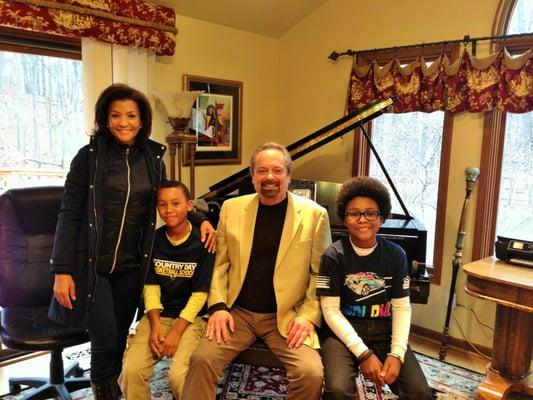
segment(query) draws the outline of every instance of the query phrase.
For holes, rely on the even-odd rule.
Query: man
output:
[[[316,281],[321,255],[331,242],[329,222],[326,210],[312,201],[288,192],[292,161],[286,148],[276,143],[268,142],[258,147],[251,157],[250,170],[256,194],[246,195],[225,201],[221,210],[218,231],[217,253],[208,300],[210,315],[205,338],[193,355],[182,398],[186,400],[200,399],[211,400],[215,399],[215,389],[227,364],[260,337],[287,369],[289,384],[288,399],[320,399],[324,369],[317,349],[319,344],[315,329],[320,323],[321,314],[316,294]]]

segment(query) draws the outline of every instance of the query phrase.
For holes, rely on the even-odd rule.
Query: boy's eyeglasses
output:
[[[356,222],[360,220],[361,216],[364,216],[366,220],[371,221],[378,219],[380,215],[380,211],[367,211],[363,212],[355,211],[349,211],[345,213],[345,216],[347,220],[352,222]]]

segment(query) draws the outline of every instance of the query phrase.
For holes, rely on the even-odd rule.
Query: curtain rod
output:
[[[377,48],[357,51],[352,49],[348,49],[341,53],[339,53],[334,50],[327,58],[335,62],[339,57],[346,56],[353,56],[362,53],[379,51],[392,50],[438,45],[440,44],[445,46],[451,43],[472,43],[473,48],[473,52],[475,55],[476,42],[480,41],[498,39],[504,39],[528,36],[533,36],[533,32],[531,33],[526,33],[507,35],[493,36],[477,37],[473,38],[466,34],[462,39],[450,40],[445,40],[436,42],[397,46],[381,48]]]

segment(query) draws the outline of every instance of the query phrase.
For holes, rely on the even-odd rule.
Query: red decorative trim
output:
[[[155,17],[151,22],[158,24],[174,23],[173,10],[164,8],[156,12],[157,6],[151,6],[137,0],[122,0],[118,1],[104,0],[90,0],[84,1],[62,0],[62,3],[70,3],[83,4],[87,9],[87,13],[81,14],[67,9],[42,7],[30,4],[26,1],[19,2],[11,1],[0,1],[0,25],[10,27],[71,37],[89,37],[106,42],[149,49],[159,55],[174,55],[175,45],[173,34],[145,26],[151,17]],[[108,9],[109,15],[99,14],[106,16],[90,15],[94,9],[95,5]],[[118,16],[114,16],[115,8],[122,3],[124,7]],[[134,24],[122,18],[137,18],[139,22]],[[137,17],[147,10],[142,19]],[[34,4],[40,2],[37,0],[33,0]],[[167,15],[170,11],[173,15]]]
[[[390,112],[399,113],[418,111],[429,112],[440,110],[456,113],[464,111],[475,112],[486,112],[495,108],[508,112],[521,113],[533,111],[533,86],[530,81],[533,74],[533,48],[519,56],[512,59],[505,49],[485,58],[477,58],[468,53],[464,52],[452,63],[444,53],[427,68],[424,57],[419,57],[414,61],[405,66],[401,66],[400,62],[396,57],[382,67],[375,61],[365,65],[358,65],[355,59],[351,72],[348,97],[348,110],[353,111],[375,100],[382,100],[394,96],[398,99],[390,108]]]
[[[168,27],[175,28],[175,14],[173,9],[151,3],[135,0],[57,0],[54,2],[81,6],[81,7],[105,11],[113,15],[126,17],[138,20],[142,20],[167,26]]]
[[[119,1],[99,0],[87,0],[83,1],[67,0],[10,0],[11,2],[30,5],[43,8],[48,8],[57,10],[68,11],[82,15],[87,15],[96,16],[116,21],[138,25],[176,33],[174,13],[171,9],[141,2],[137,0],[123,0]]]

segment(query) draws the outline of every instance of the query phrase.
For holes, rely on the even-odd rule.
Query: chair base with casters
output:
[[[50,378],[27,377],[9,378],[9,392],[13,395],[20,393],[24,386],[36,389],[24,396],[21,400],[58,398],[62,400],[72,400],[70,393],[90,386],[90,381],[88,377],[83,377],[84,372],[76,361],[63,372],[63,363],[61,350],[53,350],[50,355],[51,356],[50,367]]]
[[[1,321],[0,336],[4,345],[14,350],[50,351],[49,378],[29,377],[19,377],[9,378],[9,386],[10,394],[18,394],[26,386],[35,389],[27,393],[21,400],[37,400],[55,398],[63,400],[72,400],[70,392],[90,387],[90,377],[84,377],[84,372],[77,361],[64,370],[62,355],[63,348],[80,344],[88,341],[87,333],[78,329],[66,327],[55,323],[46,317],[46,310],[31,308],[7,307],[0,312]]]

